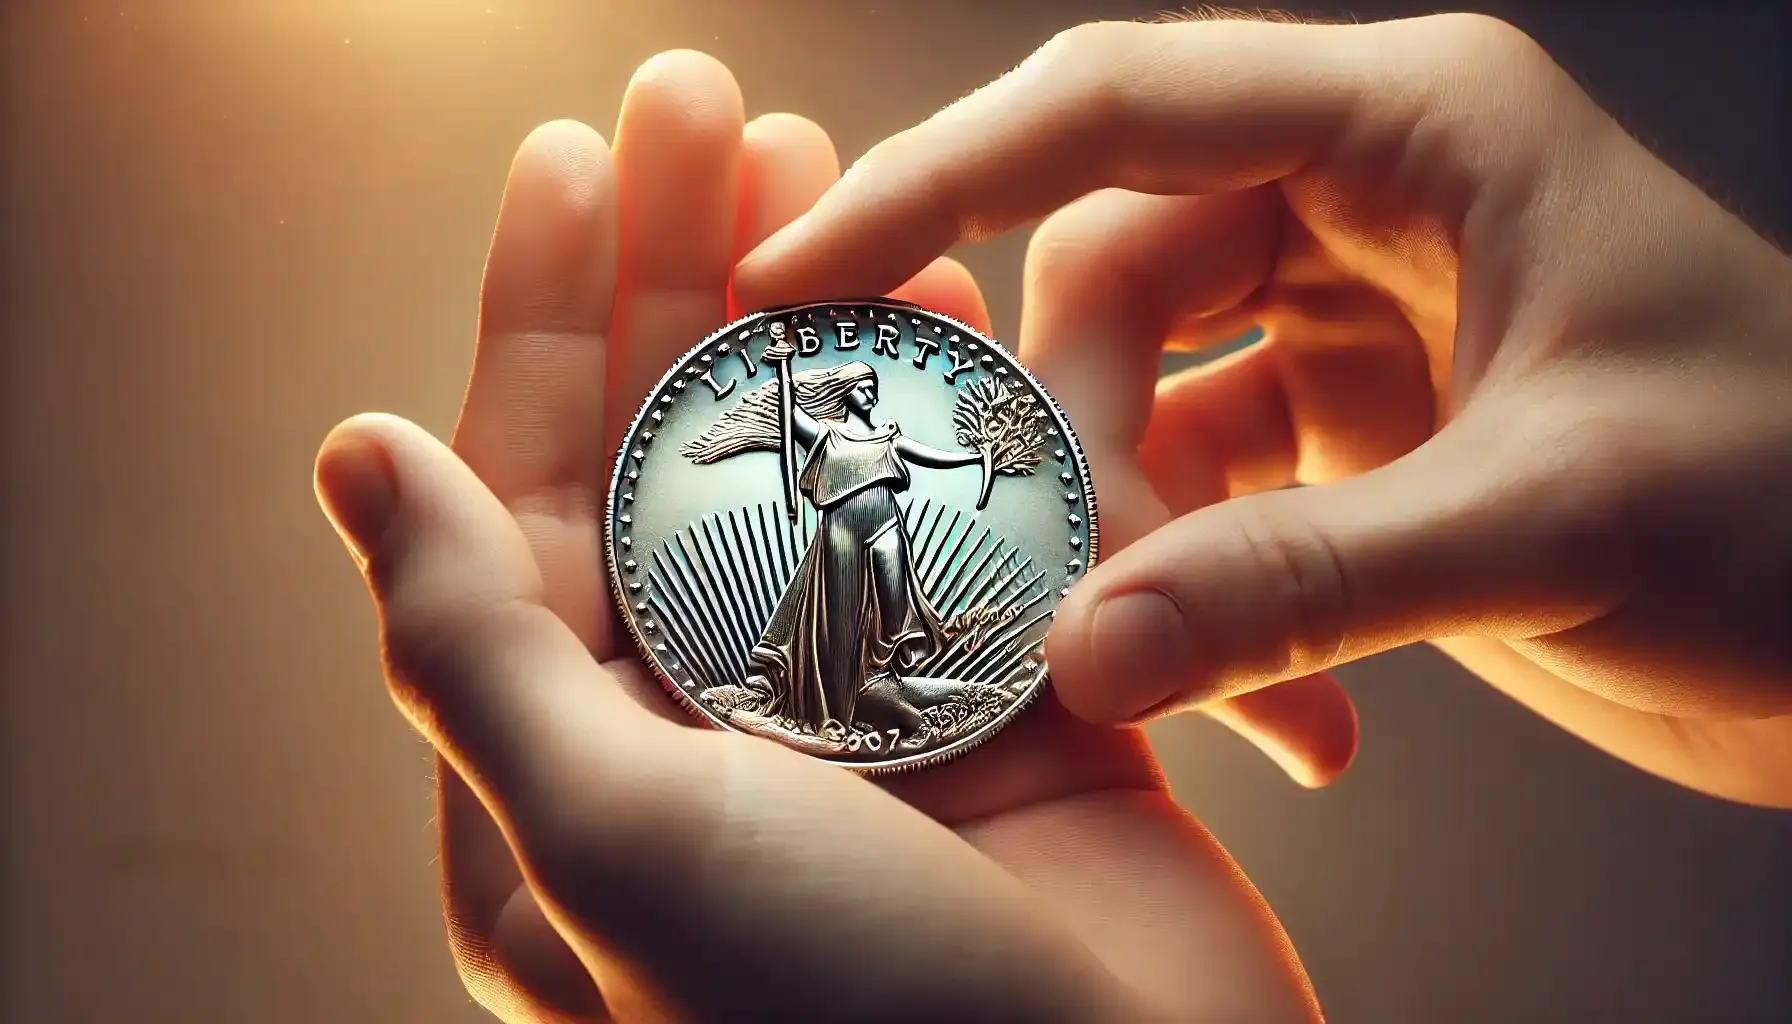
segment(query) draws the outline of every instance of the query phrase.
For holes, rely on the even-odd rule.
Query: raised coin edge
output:
[[[616,503],[629,449],[654,401],[693,356],[742,325],[782,314],[819,307],[870,306],[910,310],[945,322],[1002,353],[1019,373],[1038,391],[1064,429],[1065,448],[1073,457],[1087,503],[1089,541],[1080,578],[1085,578],[1101,560],[1098,496],[1079,434],[1057,399],[1005,345],[957,319],[907,301],[887,298],[859,298],[813,301],[755,311],[728,322],[679,354],[649,389],[629,423],[615,457],[604,502],[603,555],[612,601],[639,657],[679,707],[697,723],[717,731],[751,735],[721,724],[662,669],[641,632],[633,623],[615,549]],[[855,765],[812,754],[804,756],[868,777],[911,773],[954,761],[996,737],[1039,699],[1051,683],[1049,660],[1040,651],[1040,681],[1000,715],[980,729],[940,749],[882,762]]]

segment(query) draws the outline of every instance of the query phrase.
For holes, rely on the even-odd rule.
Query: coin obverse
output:
[[[685,354],[655,386],[625,436],[611,482],[605,549],[620,610],[646,661],[685,708],[716,726],[765,737],[853,770],[877,774],[940,763],[988,740],[1047,686],[1043,641],[1058,603],[1097,557],[1096,501],[1086,460],[1061,409],[1005,349],[960,323],[904,302],[876,300],[819,303],[753,314],[722,329]]]

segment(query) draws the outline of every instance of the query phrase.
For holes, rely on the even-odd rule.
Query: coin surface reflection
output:
[[[754,314],[719,331],[685,354],[653,389],[625,437],[612,480],[605,536],[611,579],[625,621],[650,666],[686,708],[717,726],[758,735],[857,770],[895,771],[941,762],[978,745],[1023,711],[1048,683],[1042,645],[1057,604],[1097,556],[1096,504],[1086,460],[1060,407],[1001,346],[961,324],[907,303],[879,300],[820,303]]]

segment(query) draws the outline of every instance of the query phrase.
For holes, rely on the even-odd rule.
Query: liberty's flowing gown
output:
[[[910,485],[909,468],[897,450],[899,428],[889,423],[862,438],[849,435],[838,424],[823,421],[803,466],[797,486],[820,512],[820,525],[760,639],[749,654],[750,674],[760,677],[773,696],[768,714],[787,716],[803,727],[820,731],[830,720],[850,729],[857,699],[870,684],[921,664],[945,643],[941,617],[928,601],[914,567],[897,495]]]

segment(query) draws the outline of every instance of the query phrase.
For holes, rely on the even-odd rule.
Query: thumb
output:
[[[1458,420],[1416,451],[1375,471],[1339,483],[1253,494],[1201,508],[1166,525],[1095,568],[1061,605],[1046,646],[1055,686],[1064,705],[1086,720],[1130,723],[1241,694],[1419,640],[1445,635],[1541,636],[1584,623],[1608,611],[1617,599],[1601,590],[1602,543],[1616,481],[1580,470],[1587,464],[1499,415]]]

